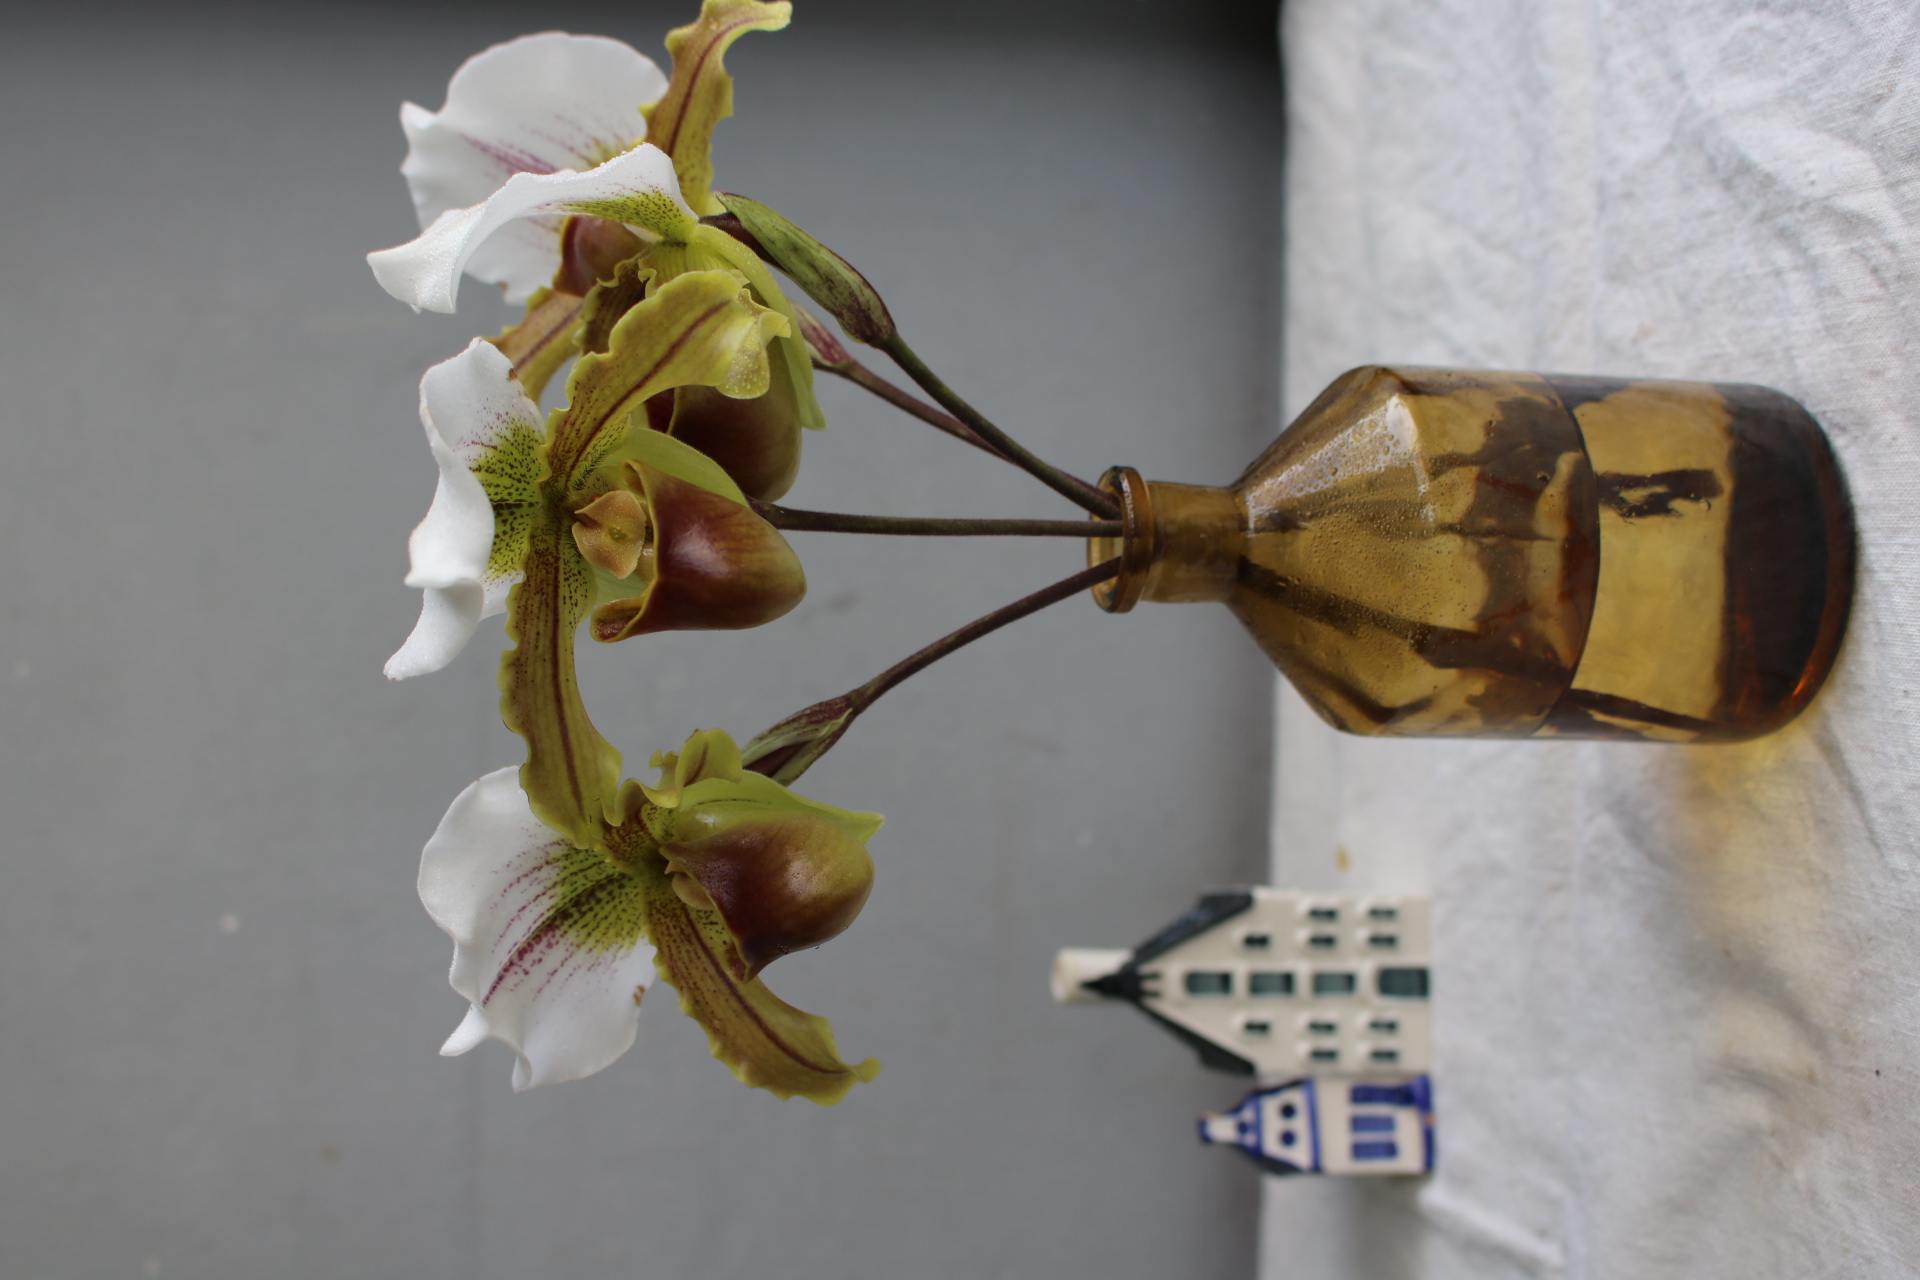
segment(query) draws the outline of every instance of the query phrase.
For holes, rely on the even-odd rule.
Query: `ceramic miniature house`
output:
[[[1109,999],[1130,1002],[1195,1049],[1205,1066],[1272,1079],[1298,1075],[1393,1077],[1421,1075],[1430,1068],[1428,900],[1418,897],[1303,893],[1258,887],[1206,894],[1191,911],[1130,952],[1071,949],[1060,951],[1053,973],[1054,996],[1064,1004]]]
[[[1326,1077],[1298,1079],[1250,1094],[1231,1112],[1201,1116],[1198,1134],[1204,1143],[1236,1147],[1270,1173],[1417,1174],[1433,1169],[1434,1151],[1430,1080],[1423,1075],[1410,1080],[1383,1082]]]
[[[1132,951],[1065,949],[1055,959],[1052,993],[1061,1004],[1115,1000],[1131,1003],[1197,1051],[1205,1066],[1269,1081],[1228,1113],[1202,1116],[1198,1129],[1203,1142],[1233,1146],[1272,1173],[1415,1174],[1432,1170],[1434,1154],[1430,1053],[1428,900],[1420,897],[1307,893],[1257,887],[1204,894],[1195,907]]]

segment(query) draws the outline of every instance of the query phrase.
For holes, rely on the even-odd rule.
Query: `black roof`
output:
[[[1232,1074],[1255,1075],[1255,1063],[1146,1007],[1140,966],[1220,924],[1251,909],[1255,900],[1252,891],[1240,889],[1215,891],[1202,895],[1194,907],[1137,947],[1128,960],[1117,972],[1082,984],[1084,988],[1112,998],[1127,1000],[1197,1052],[1203,1066]]]

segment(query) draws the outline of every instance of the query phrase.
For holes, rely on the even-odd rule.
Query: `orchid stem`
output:
[[[880,346],[923,391],[1006,458],[1075,504],[1104,519],[1118,519],[1122,511],[1116,500],[1096,487],[1043,461],[1019,444],[960,397],[939,379],[896,332]]]
[[[1037,478],[1076,505],[1103,519],[1117,519],[1122,511],[1115,497],[1039,458],[974,409],[937,377],[896,331],[883,339],[864,338],[888,354],[911,379],[958,421],[953,424],[850,359],[844,369],[832,364],[823,365],[934,426],[993,452]],[[775,267],[780,265],[736,215],[727,213],[702,218],[702,222],[726,233]],[[954,430],[955,424],[964,428],[972,438]]]
[[[938,660],[1000,628],[1118,575],[1122,561],[1117,556],[992,612],[944,636],[847,693],[812,705],[771,727],[743,748],[744,767],[790,785],[842,738],[854,720],[886,692]]]
[[[1012,536],[1121,537],[1123,530],[1121,521],[1030,519],[981,519],[885,516],[799,510],[753,500],[752,508],[775,528],[788,531],[839,532],[917,536]]]
[[[887,353],[912,380],[958,421],[952,422],[849,359],[844,369],[831,362],[822,365],[940,429],[989,450],[1031,474],[1076,505],[1103,519],[1117,519],[1121,514],[1120,504],[1113,496],[1039,458],[974,409],[938,378],[895,330],[883,339],[865,338]],[[729,212],[705,217],[702,222],[732,237],[771,265],[781,266],[737,215]],[[961,426],[970,436],[953,429]]]
[[[1083,571],[983,616],[952,632],[884,671],[850,693],[857,711],[863,711],[882,695],[934,662],[1005,626],[1118,575],[1122,559],[1115,557]]]
[[[996,447],[982,438],[958,419],[923,401],[876,374],[845,351],[836,340],[832,340],[831,359],[815,354],[811,363],[816,370],[833,374],[858,386],[937,429],[1003,460],[1008,460]],[[702,217],[702,223],[725,232],[777,270],[779,264],[732,212]]]
[[[850,356],[844,364],[816,361],[814,367],[818,370],[833,374],[866,390],[906,413],[999,459],[1007,460],[1003,454],[957,419],[882,378]]]

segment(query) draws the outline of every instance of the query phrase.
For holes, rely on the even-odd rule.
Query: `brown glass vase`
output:
[[[1145,481],[1121,467],[1102,481],[1123,502],[1123,537],[1090,540],[1090,564],[1121,555],[1123,573],[1094,591],[1102,608],[1123,613],[1139,601],[1224,601],[1308,702],[1334,727],[1369,735],[1562,736],[1726,743],[1766,734],[1791,720],[1813,697],[1836,657],[1851,599],[1854,529],[1842,475],[1820,425],[1794,399],[1762,386],[1366,366],[1337,379],[1229,489]]]

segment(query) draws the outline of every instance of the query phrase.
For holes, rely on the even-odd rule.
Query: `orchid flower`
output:
[[[453,310],[464,273],[529,303],[525,321],[428,371],[421,385],[420,414],[440,475],[431,509],[411,538],[409,584],[424,590],[420,622],[386,669],[396,679],[444,667],[486,616],[504,611],[513,647],[500,664],[502,718],[528,745],[526,764],[483,777],[457,798],[423,854],[419,889],[430,914],[456,939],[452,981],[470,1010],[442,1050],[453,1055],[493,1037],[516,1050],[515,1088],[581,1077],[605,1067],[631,1044],[650,971],[668,978],[721,1057],[745,1083],[830,1104],[879,1066],[841,1062],[828,1023],[778,1001],[758,976],[774,958],[839,934],[864,905],[874,869],[864,846],[881,819],[814,803],[744,766],[733,740],[718,730],[695,733],[680,752],[654,755],[658,784],[622,783],[621,758],[590,721],[576,685],[574,641],[583,624],[602,642],[664,630],[753,627],[791,609],[805,589],[798,558],[751,504],[783,493],[798,466],[799,427],[822,425],[797,316],[758,255],[700,219],[723,211],[712,190],[711,131],[732,109],[723,53],[741,33],[785,26],[791,5],[760,0],[705,0],[699,20],[669,36],[673,78],[618,42],[548,32],[490,49],[461,68],[439,113],[404,107],[408,177],[423,233],[409,244],[368,255],[378,281],[416,309]],[[542,420],[536,402],[548,381],[576,356],[563,405]]]
[[[750,509],[737,486],[711,460],[671,437],[631,426],[646,398],[676,386],[699,385],[733,397],[764,393],[769,379],[766,343],[784,329],[785,319],[752,301],[739,277],[724,271],[684,274],[626,312],[609,333],[609,350],[581,358],[569,382],[570,404],[541,426],[539,412],[515,380],[507,357],[483,339],[427,372],[421,383],[420,415],[440,476],[428,514],[411,536],[409,585],[424,589],[421,619],[385,671],[396,680],[443,668],[461,650],[481,620],[506,610],[510,589],[533,572],[542,584],[563,584],[567,601],[544,597],[517,620],[528,627],[537,608],[570,609],[578,602],[595,603],[593,635],[607,641],[667,629],[734,629],[759,625],[789,611],[805,592],[801,565],[780,534]],[[557,636],[558,617],[541,619],[537,626]]]
[[[488,774],[458,796],[423,853],[418,889],[430,914],[456,941],[450,980],[470,1009],[440,1052],[455,1056],[492,1037],[518,1053],[512,1084],[516,1090],[583,1077],[605,1068],[632,1045],[642,998],[655,970],[679,991],[681,1008],[707,1029],[713,1052],[748,1085],[829,1105],[878,1072],[878,1062],[842,1063],[828,1023],[779,1001],[757,977],[772,958],[837,936],[857,914],[871,886],[872,862],[864,847],[881,818],[815,803],[741,767],[738,749],[723,731],[694,733],[681,752],[654,757],[663,777],[655,787],[626,782],[592,847],[579,847],[536,818],[511,769]]]
[[[753,301],[738,274],[691,270],[624,312],[608,333],[608,351],[581,356],[568,382],[569,401],[537,432],[532,404],[516,387],[506,357],[482,340],[423,379],[423,421],[442,473],[434,504],[413,541],[414,581],[428,591],[419,625],[388,670],[398,676],[444,664],[503,595],[514,649],[501,661],[502,717],[529,745],[524,766],[483,777],[457,799],[423,855],[420,890],[430,913],[457,940],[452,980],[471,1008],[443,1051],[456,1054],[491,1036],[517,1050],[516,1088],[574,1078],[603,1068],[631,1044],[649,953],[711,1038],[714,1050],[748,1084],[829,1104],[879,1068],[841,1062],[826,1022],[779,1002],[757,977],[770,960],[840,933],[864,904],[873,869],[863,846],[880,819],[813,803],[741,765],[738,748],[719,730],[694,735],[679,754],[656,756],[658,785],[620,784],[621,759],[593,725],[578,694],[573,640],[590,613],[595,638],[611,641],[660,629],[750,626],[790,609],[804,588],[797,558],[710,458],[634,421],[648,397],[676,385],[704,385],[735,396],[766,390],[769,341],[786,321]]]
[[[622,264],[641,257],[652,270],[648,291],[689,270],[729,269],[745,275],[756,299],[789,319],[789,334],[777,337],[774,372],[762,397],[738,401],[695,386],[677,390],[653,408],[653,425],[714,457],[748,495],[771,501],[789,488],[799,465],[799,428],[824,426],[795,312],[758,258],[723,233],[699,224],[698,216],[723,212],[711,189],[713,127],[731,112],[732,86],[723,53],[741,33],[785,27],[792,6],[755,0],[705,0],[700,20],[669,35],[675,75],[667,81],[648,60],[616,41],[546,32],[489,49],[459,69],[439,114],[408,103],[401,112],[410,150],[403,166],[424,231],[414,242],[368,255],[376,277],[389,292],[419,309],[453,311],[462,272],[505,286],[509,300],[529,300],[528,318],[496,339],[533,397],[574,350],[596,351],[585,315],[638,301],[632,289],[607,291]],[[651,133],[666,150],[641,140]]]

